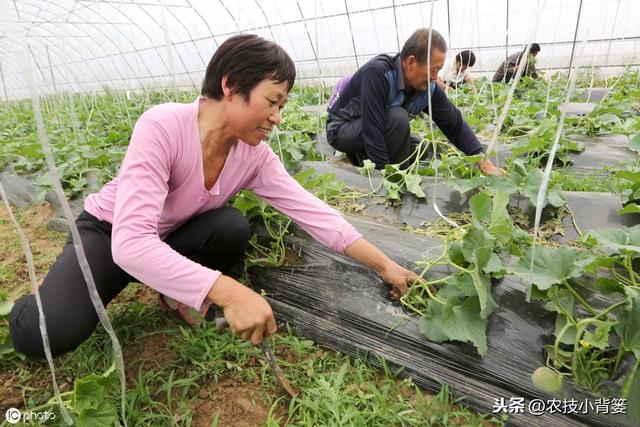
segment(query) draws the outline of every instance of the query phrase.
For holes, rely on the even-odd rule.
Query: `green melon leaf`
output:
[[[430,313],[422,318],[420,324],[420,331],[429,339],[436,342],[442,342],[448,340],[467,342],[471,342],[476,348],[481,356],[485,355],[487,350],[486,335],[486,330],[487,320],[480,317],[480,305],[478,297],[469,297],[462,305],[450,305],[442,306],[440,303],[430,304]]]
[[[590,231],[586,234],[586,238],[591,237],[595,238],[600,244],[616,251],[626,250],[640,253],[640,224],[632,227],[610,228],[598,228]]]
[[[532,253],[532,249],[527,249],[520,260],[510,268],[510,272],[518,276],[527,284],[535,284],[539,289],[544,290],[550,288],[552,285],[560,283],[570,278],[579,277],[582,273],[584,266],[594,258],[577,253],[574,249],[567,247],[554,248],[543,246],[536,246],[533,267],[533,271],[530,270]]]
[[[620,337],[622,346],[627,350],[633,352],[636,358],[640,359],[640,327],[638,327],[640,324],[640,297],[637,296],[630,298],[632,304],[618,316],[618,322],[616,325],[616,331]]]
[[[640,213],[640,205],[639,205],[635,203],[630,203],[625,206],[618,211],[619,216],[620,215],[636,213]]]

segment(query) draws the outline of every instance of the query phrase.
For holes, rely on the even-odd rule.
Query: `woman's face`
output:
[[[456,70],[460,73],[465,72],[468,68],[468,64],[464,64],[464,66],[460,61],[456,60]]]
[[[280,111],[288,100],[287,82],[276,83],[274,80],[262,80],[250,93],[248,101],[240,94],[234,94],[228,107],[228,123],[234,130],[239,139],[252,146],[256,146],[262,141],[267,139],[274,126],[278,126],[281,121]]]

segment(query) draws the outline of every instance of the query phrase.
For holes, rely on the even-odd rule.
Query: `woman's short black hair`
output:
[[[250,93],[262,80],[269,79],[278,83],[287,82],[287,90],[290,91],[294,84],[296,75],[295,66],[291,58],[284,49],[275,43],[252,34],[244,34],[230,37],[219,46],[208,64],[201,91],[201,95],[218,100],[223,97],[222,82],[223,75],[227,77],[227,85],[231,88],[233,93],[242,94],[247,101]]]
[[[462,51],[456,55],[456,62],[460,62],[460,64],[464,65],[468,65],[469,68],[474,66],[474,65],[476,61],[476,57],[474,53],[470,50],[465,50],[463,51]]]
[[[532,43],[530,50],[530,53],[535,53],[540,52],[541,49],[539,44],[535,43]]]

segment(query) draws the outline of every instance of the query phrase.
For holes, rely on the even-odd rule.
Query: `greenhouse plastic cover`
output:
[[[216,48],[227,38],[238,33],[254,33],[277,42],[288,51],[296,63],[299,83],[333,83],[378,53],[397,53],[409,35],[418,28],[431,26],[443,34],[448,42],[450,56],[464,49],[474,49],[479,56],[473,73],[491,75],[508,54],[519,51],[531,40],[543,46],[537,62],[537,68],[554,70],[568,68],[575,36],[577,43],[574,66],[588,67],[636,65],[640,27],[637,22],[640,11],[640,2],[632,0],[546,0],[528,1],[506,0],[442,0],[432,1],[390,0],[358,0],[326,2],[307,0],[135,0],[98,1],[94,0],[3,0],[9,15],[2,20],[0,53],[1,95],[8,99],[27,97],[27,88],[12,52],[17,46],[25,45],[42,93],[94,91],[105,88],[136,89],[151,87],[199,87],[207,64]],[[6,18],[16,23],[18,34],[6,34]],[[539,10],[538,25],[534,27]]]

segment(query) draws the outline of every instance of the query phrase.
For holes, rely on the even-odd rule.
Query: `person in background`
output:
[[[477,95],[477,90],[474,84],[474,79],[470,74],[469,69],[475,65],[476,57],[474,53],[470,50],[465,50],[460,52],[455,56],[455,60],[451,62],[441,70],[437,83],[444,90],[454,89],[458,88],[464,84],[468,85],[474,95]]]
[[[512,79],[523,62],[523,58],[526,51],[526,46],[523,51],[515,53],[507,57],[498,68],[493,77],[492,82],[503,82],[508,83]],[[529,55],[524,65],[525,68],[522,73],[522,76],[529,76],[535,79],[538,75],[535,66],[536,57],[541,49],[539,44],[533,43],[530,49]]]
[[[338,82],[328,102],[327,139],[332,147],[345,154],[354,165],[361,166],[365,158],[371,160],[377,169],[383,169],[386,164],[409,164],[409,159],[421,140],[410,134],[410,119],[423,112],[428,114],[431,106],[431,117],[452,144],[467,155],[483,154],[484,150],[474,133],[464,120],[460,111],[450,102],[442,88],[436,84],[437,75],[444,63],[447,47],[445,40],[438,31],[423,28],[415,31],[405,43],[400,53],[393,56],[382,54],[375,57],[366,63],[351,76],[345,76]],[[485,157],[476,163],[483,174],[500,175],[505,173]]]
[[[294,221],[314,238],[334,251],[345,254],[375,270],[396,296],[406,293],[408,284],[418,278],[417,274],[400,266],[363,238],[341,214],[307,191],[288,174],[280,160],[265,142],[272,129],[281,122],[281,112],[296,77],[294,62],[280,46],[255,35],[245,34],[229,38],[219,46],[207,67],[200,96],[192,104],[168,103],[149,108],[136,122],[127,151],[117,176],[85,200],[84,209],[76,221],[91,271],[101,300],[106,305],[131,282],[138,281],[158,291],[162,305],[172,310],[190,324],[197,323],[190,310],[204,315],[211,304],[221,307],[233,333],[257,345],[277,328],[272,308],[264,297],[228,275],[228,270],[242,260],[251,235],[249,223],[239,210],[228,205],[229,199],[242,189],[250,190]],[[59,355],[75,349],[94,332],[98,319],[70,237],[41,284],[40,293],[52,354]],[[15,350],[31,357],[44,357],[35,295],[29,294],[18,299],[10,312],[9,327]]]

